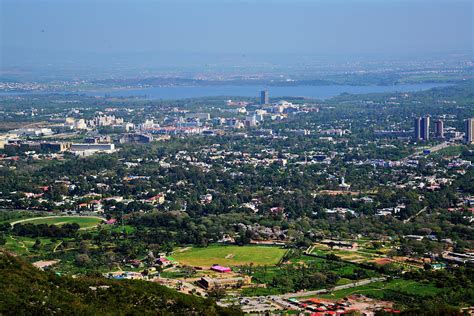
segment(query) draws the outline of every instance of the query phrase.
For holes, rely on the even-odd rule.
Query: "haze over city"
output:
[[[46,63],[53,66],[80,62],[85,65],[96,64],[111,66],[116,62],[126,66],[193,66],[197,63],[225,62],[239,64],[258,61],[280,64],[296,64],[302,56],[314,56],[322,60],[352,60],[362,57],[367,59],[382,58],[415,57],[457,53],[472,54],[473,34],[472,1],[455,0],[415,1],[400,1],[392,0],[374,1],[366,0],[332,1],[323,0],[311,1],[300,0],[294,1],[279,0],[221,1],[208,0],[148,1],[115,1],[3,0],[1,6],[1,56],[3,67],[24,65],[37,66]]]

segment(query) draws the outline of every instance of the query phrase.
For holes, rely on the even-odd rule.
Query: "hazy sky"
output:
[[[417,1],[399,0],[306,0],[259,0],[237,1],[226,0],[162,1],[140,0],[48,0],[0,0],[1,6],[1,45],[3,64],[40,53],[47,56],[56,56],[89,54],[116,55],[135,53],[161,53],[165,52],[190,54],[203,53],[273,54],[277,53],[318,54],[340,54],[344,55],[374,53],[394,54],[407,53],[428,53],[472,50],[474,22],[473,1],[447,0],[421,0]]]

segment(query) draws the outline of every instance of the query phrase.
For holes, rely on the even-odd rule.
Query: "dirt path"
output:
[[[180,253],[191,249],[193,247],[187,247],[183,248],[173,251],[172,254],[175,253]]]
[[[54,247],[53,252],[54,254],[56,252],[58,247],[64,242],[62,241],[61,241]]]
[[[75,216],[65,215],[57,215],[59,216],[54,216],[36,217],[28,218],[15,221],[10,223],[11,226],[13,226],[16,224],[25,222],[32,221],[40,219],[58,218],[65,217],[73,217]],[[76,217],[90,218],[94,218],[99,219],[103,221],[105,221],[106,220],[102,217],[96,216],[78,216]]]
[[[27,246],[25,245],[23,241],[19,240],[18,240],[12,236],[10,234],[10,238],[16,242],[21,246],[21,248],[25,249],[28,253],[29,251],[29,250]]]
[[[428,207],[425,207],[418,212],[412,216],[407,219],[404,220],[403,223],[407,223],[411,221],[411,220],[427,210]]]

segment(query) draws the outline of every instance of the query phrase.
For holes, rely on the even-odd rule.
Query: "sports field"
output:
[[[99,217],[91,216],[50,216],[46,217],[38,217],[16,221],[11,223],[13,225],[19,223],[25,224],[26,223],[36,224],[61,225],[69,223],[77,223],[83,229],[93,228],[103,221],[103,219]]]
[[[234,266],[251,264],[256,265],[273,265],[277,264],[287,250],[278,247],[258,246],[210,246],[205,248],[186,248],[182,251],[178,250],[173,253],[173,258],[181,264],[194,266],[209,267],[215,264],[227,266]]]

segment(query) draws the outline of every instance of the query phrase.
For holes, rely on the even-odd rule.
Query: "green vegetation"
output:
[[[46,254],[48,252],[53,250],[53,248],[57,243],[48,238],[40,238],[36,239],[27,237],[17,236],[7,236],[6,241],[4,248],[8,251],[16,254],[22,256],[27,256],[34,255],[40,253]],[[34,250],[34,246],[37,240],[39,240],[41,246]]]
[[[335,291],[330,294],[317,295],[324,298],[338,299],[355,294],[361,294],[372,298],[396,302],[399,307],[408,311],[428,313],[428,311],[435,312],[441,310],[457,309],[464,306],[472,306],[474,303],[474,269],[471,267],[460,267],[451,271],[443,270],[425,270],[427,271],[417,270],[411,271],[404,273],[403,278],[393,279],[383,282],[376,282],[366,285]]]
[[[413,125],[412,116],[430,114],[433,119],[445,119],[447,138],[464,129],[462,120],[472,115],[473,81],[465,84],[422,92],[363,95],[343,95],[329,100],[287,99],[300,107],[289,108],[288,117],[275,120],[265,119],[259,127],[235,130],[207,121],[201,122],[211,129],[226,131],[210,137],[203,135],[172,135],[169,140],[142,144],[116,144],[121,149],[114,153],[79,157],[67,152],[58,154],[62,159],[54,159],[42,149],[32,157],[31,151],[21,146],[7,146],[0,154],[5,158],[0,161],[0,207],[25,211],[0,211],[0,247],[32,261],[47,259],[60,261],[49,269],[54,273],[83,275],[121,270],[152,272],[159,257],[171,254],[183,267],[168,268],[161,276],[177,279],[192,276],[198,278],[209,271],[194,271],[190,266],[209,267],[214,264],[231,266],[235,272],[250,276],[258,288],[241,290],[244,295],[259,295],[330,288],[383,274],[399,278],[384,285],[376,284],[356,289],[373,296],[408,304],[433,303],[435,299],[461,306],[472,304],[472,272],[451,264],[447,265],[445,274],[432,274],[428,265],[423,266],[421,258],[440,254],[444,251],[473,252],[474,240],[468,197],[474,195],[474,169],[469,167],[467,161],[474,162],[473,147],[459,143],[439,152],[418,157],[413,154],[442,142],[436,139],[420,145],[408,139]],[[21,120],[26,124],[71,116],[89,120],[104,112],[138,125],[151,118],[163,127],[174,124],[186,113],[208,113],[213,117],[244,119],[246,115],[230,112],[223,97],[179,101],[129,100],[118,101],[77,96],[54,95],[0,100],[3,120]],[[303,255],[303,251],[325,239],[359,242],[358,249],[349,250],[317,245],[311,253],[320,257]],[[99,207],[107,218],[117,220],[115,225],[99,225],[100,219],[77,216],[43,217],[55,214],[90,214]],[[251,245],[251,240],[281,241],[286,249]],[[350,194],[332,194],[339,189],[342,176],[350,187]],[[113,133],[112,138],[117,140],[119,130],[100,128],[97,133]],[[236,240],[233,246],[216,245],[217,240]],[[38,215],[43,216],[18,223],[13,228],[10,223]],[[78,131],[73,137],[83,139],[90,134]],[[164,194],[164,201],[149,200],[159,194]],[[41,107],[34,117],[17,113],[29,113]],[[248,105],[249,114],[260,107],[256,105]],[[416,240],[406,235],[421,235],[423,240]],[[47,140],[60,140],[60,133]],[[370,265],[377,258],[381,267]],[[459,155],[459,159],[450,159],[450,155]],[[395,258],[393,264],[384,258]]]
[[[264,295],[279,294],[304,290],[313,290],[326,288],[349,283],[362,279],[378,276],[378,272],[360,267],[355,264],[306,256],[299,256],[296,254],[287,263],[276,266],[263,266],[257,267],[245,266],[241,268],[242,272],[251,276],[254,283],[263,284],[268,284],[267,288],[249,288],[242,291],[243,295]]]
[[[17,223],[27,224],[26,223],[38,225],[41,224],[53,225],[60,226],[60,225],[76,223],[80,226],[81,229],[87,229],[95,227],[104,220],[102,218],[90,216],[56,216],[52,217],[41,217],[21,220]]]
[[[23,219],[41,216],[41,212],[20,211],[4,209],[0,209],[0,225],[5,223],[9,223],[17,221]]]
[[[0,253],[0,307],[0,315],[25,315],[29,314],[42,315],[56,314],[83,315],[166,315],[170,314],[189,315],[237,315],[242,314],[237,310],[217,307],[214,302],[193,296],[185,295],[151,282],[139,281],[114,281],[95,276],[82,277],[74,279],[66,276],[60,277],[52,273],[42,272],[17,258]]]
[[[431,156],[436,157],[456,156],[460,156],[465,148],[464,146],[459,145],[457,146],[450,146],[446,148],[444,148],[434,153],[430,154]]]
[[[353,250],[339,249],[332,249],[328,246],[320,244],[318,244],[313,248],[311,253],[315,255],[324,257],[330,254],[336,255],[338,257],[346,261],[357,263],[372,263],[375,259],[379,258],[384,257],[384,253],[390,250],[396,244],[392,243],[386,243],[385,248],[380,248],[374,249],[372,245],[374,243],[363,242],[359,243],[357,240],[358,248]]]
[[[412,280],[396,279],[388,282],[376,282],[366,285],[335,291],[328,294],[318,295],[318,297],[326,298],[339,299],[355,294],[362,294],[373,298],[382,299],[386,298],[386,292],[394,292],[417,297],[433,297],[443,291],[443,289],[437,288],[434,284],[430,283],[426,284]]]
[[[217,264],[227,266],[235,266],[251,264],[256,265],[274,265],[278,263],[283,256],[286,250],[277,247],[257,246],[217,246],[219,245],[202,248],[192,248],[175,251],[172,256],[180,263],[186,265],[208,267]]]

